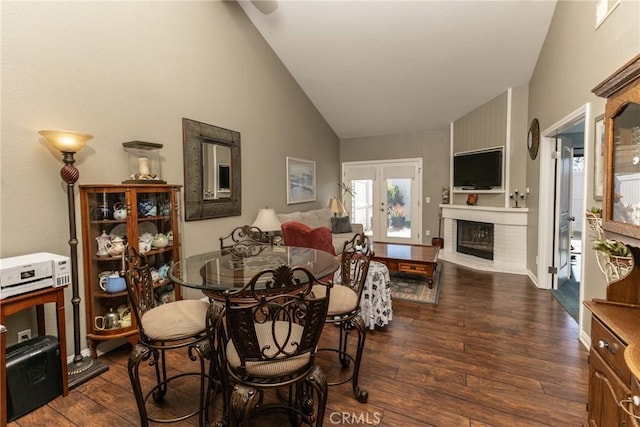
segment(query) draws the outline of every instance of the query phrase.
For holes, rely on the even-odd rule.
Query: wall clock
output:
[[[534,118],[531,123],[529,129],[527,139],[527,145],[530,156],[532,160],[535,160],[537,156],[539,147],[540,133],[539,124],[538,120]]]

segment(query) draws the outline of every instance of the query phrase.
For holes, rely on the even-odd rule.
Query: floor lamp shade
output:
[[[50,130],[42,130],[38,133],[46,138],[49,143],[60,152],[68,152],[75,153],[80,151],[93,136],[88,134],[70,131]]]

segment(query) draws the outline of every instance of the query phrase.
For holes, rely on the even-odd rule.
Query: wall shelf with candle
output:
[[[123,147],[128,154],[129,172],[129,179],[122,181],[123,184],[165,184],[166,182],[161,177],[160,156],[159,152],[163,145],[156,143],[140,141],[129,141],[122,143]]]

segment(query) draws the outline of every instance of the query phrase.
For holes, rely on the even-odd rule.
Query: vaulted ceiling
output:
[[[556,0],[508,1],[467,0],[463,1],[339,1],[239,0],[241,7],[325,119],[340,138],[348,138],[440,129],[508,89],[528,84],[532,74],[555,8]]]

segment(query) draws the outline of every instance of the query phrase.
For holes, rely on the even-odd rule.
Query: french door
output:
[[[351,222],[363,224],[365,232],[373,241],[396,243],[421,243],[422,195],[422,159],[407,159],[402,160],[367,162],[349,162],[343,163],[343,183],[352,189],[353,195],[344,200],[351,218]]]

